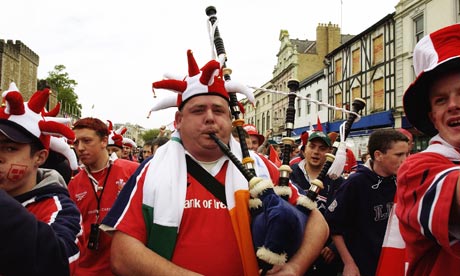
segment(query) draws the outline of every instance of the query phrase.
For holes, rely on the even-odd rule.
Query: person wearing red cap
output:
[[[73,126],[76,138],[74,145],[77,154],[82,164],[82,169],[69,183],[69,192],[71,197],[76,203],[82,214],[83,226],[83,233],[80,239],[80,258],[75,275],[112,275],[109,261],[110,255],[111,237],[104,233],[100,234],[99,225],[112,206],[125,183],[138,166],[137,162],[128,161],[109,154],[107,149],[109,133],[109,128],[105,123],[96,118],[83,118],[76,121]],[[119,145],[123,142],[121,136],[116,140]]]
[[[427,148],[422,152],[410,155],[399,169],[397,176],[397,195],[396,214],[399,219],[400,232],[406,244],[408,266],[407,275],[452,275],[460,271],[460,166],[460,126],[460,24],[455,24],[436,31],[422,38],[414,48],[413,63],[417,78],[406,90],[403,97],[404,111],[409,122],[418,130],[432,137]]]
[[[237,168],[220,149],[210,134],[217,136],[224,144],[228,145],[234,155],[241,159],[241,149],[237,141],[231,137],[232,125],[230,113],[228,92],[234,91],[228,81],[224,83],[220,63],[213,59],[200,69],[190,50],[187,54],[189,69],[188,75],[183,79],[167,79],[153,83],[153,87],[167,89],[179,93],[175,118],[176,131],[168,142],[159,148],[151,159],[146,160],[133,175],[121,193],[115,205],[103,222],[103,229],[113,234],[111,263],[116,275],[259,275],[259,270],[250,230],[248,182]],[[302,275],[320,252],[322,244],[328,234],[327,225],[318,210],[313,210],[309,218],[301,247],[293,257],[285,264],[276,266],[270,271],[271,275]],[[254,152],[250,151],[256,173],[266,183],[271,182],[268,171],[262,160]]]
[[[250,124],[247,124],[243,125],[244,130],[247,132],[250,137],[251,143],[251,149],[257,152],[260,146],[264,143],[265,139],[265,137],[259,133],[257,129],[254,125]]]
[[[57,135],[73,140],[75,135],[69,128],[62,124],[54,122],[40,114],[51,92],[47,89],[41,90],[34,93],[28,102],[23,102],[22,96],[15,85],[11,85],[8,91],[3,92],[5,106],[0,109],[0,275],[69,275],[73,272],[79,257],[78,237],[81,233],[81,215],[76,205],[70,198],[64,179],[56,170],[39,168],[47,159],[50,150],[58,151],[53,141]],[[70,148],[65,142],[62,146]]]

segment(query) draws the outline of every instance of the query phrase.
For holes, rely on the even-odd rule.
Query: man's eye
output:
[[[435,104],[442,104],[447,100],[444,98],[435,98],[434,101]]]

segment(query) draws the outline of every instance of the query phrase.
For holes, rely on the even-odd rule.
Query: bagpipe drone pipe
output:
[[[274,265],[285,263],[289,258],[295,254],[303,239],[303,233],[308,217],[307,213],[300,210],[283,198],[276,194],[273,184],[271,180],[259,178],[255,175],[254,162],[249,153],[245,140],[244,131],[242,127],[244,120],[239,119],[239,110],[236,96],[228,90],[230,97],[230,105],[234,119],[233,125],[237,128],[243,156],[243,161],[238,160],[226,145],[221,142],[216,136],[211,135],[221,149],[231,160],[242,173],[249,182],[249,190],[251,195],[250,202],[252,219],[251,228],[253,243],[259,263],[259,267],[263,270],[263,274]],[[216,8],[211,6],[205,9],[211,25],[211,36],[215,45],[216,51],[220,58],[226,60],[226,55],[224,45],[217,26]],[[282,171],[281,174],[280,182],[287,187],[289,180],[289,175]],[[230,80],[229,70],[223,69],[225,81]],[[298,81],[292,83],[295,91],[298,87]],[[292,108],[295,98],[295,94],[292,98]],[[290,117],[294,118],[294,111]]]
[[[252,239],[258,261],[263,275],[275,265],[281,265],[285,263],[297,252],[303,241],[306,224],[311,210],[317,208],[316,197],[323,187],[322,183],[334,159],[334,155],[337,151],[336,147],[329,156],[323,169],[317,179],[313,180],[310,189],[306,194],[292,193],[293,190],[298,191],[290,185],[289,176],[292,170],[289,165],[289,159],[295,140],[291,137],[294,125],[296,92],[299,88],[299,80],[289,80],[288,85],[290,92],[288,96],[289,101],[286,113],[286,123],[285,128],[287,135],[282,139],[283,145],[283,164],[279,167],[280,177],[276,186],[268,179],[263,179],[255,175],[254,161],[250,156],[242,127],[245,121],[239,118],[239,110],[238,103],[235,93],[230,93],[230,106],[234,119],[233,126],[237,128],[243,157],[242,161],[238,160],[228,147],[214,135],[209,135],[214,139],[221,149],[241,172],[249,182],[250,204],[252,221],[251,226]],[[209,18],[214,45],[224,67],[227,60],[224,45],[217,26],[216,8],[211,6],[206,9],[206,13]],[[358,99],[353,102],[353,111],[348,118],[345,124],[345,134],[343,141],[349,133],[358,113],[365,105],[364,100]],[[230,71],[223,68],[225,81],[230,80]]]

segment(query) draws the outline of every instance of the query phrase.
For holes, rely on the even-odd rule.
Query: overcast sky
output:
[[[85,0],[76,1],[40,0],[2,1],[0,20],[0,39],[20,40],[40,56],[38,78],[46,78],[55,65],[62,64],[71,78],[77,81],[78,85],[75,90],[83,107],[83,116],[92,116],[118,123],[138,124],[146,128],[155,128],[173,121],[174,109],[154,113],[148,120],[146,117],[154,100],[151,89],[151,83],[161,79],[166,72],[183,75],[187,73],[186,50],[192,49],[200,67],[211,59],[211,48],[208,35],[206,9],[210,4],[216,7],[220,30],[228,57],[227,66],[233,70],[231,79],[251,86],[261,86],[271,79],[280,44],[278,37],[281,29],[289,30],[290,38],[316,40],[316,28],[319,23],[331,23],[340,25],[343,34],[358,34],[395,10],[398,0],[332,0],[310,1],[304,0],[282,1],[268,1],[234,0],[230,1],[178,0],[151,1]],[[171,92],[157,90],[158,97]]]

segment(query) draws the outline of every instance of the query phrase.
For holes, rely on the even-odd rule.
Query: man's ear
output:
[[[380,150],[376,150],[374,153],[374,161],[381,161],[381,157],[383,154]]]
[[[105,136],[101,138],[102,149],[103,148],[107,148],[108,144],[108,136]]]
[[[176,111],[175,116],[175,121],[176,129],[179,130],[180,130],[181,123],[182,119],[183,116],[181,111]]]
[[[42,149],[38,151],[37,151],[34,156],[36,158],[35,163],[36,167],[39,167],[44,164],[48,157],[49,153],[50,152],[46,149]]]

